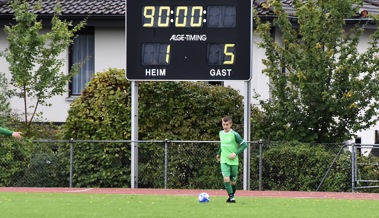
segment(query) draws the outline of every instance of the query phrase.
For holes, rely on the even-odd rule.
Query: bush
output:
[[[212,86],[199,82],[139,82],[139,106],[138,111],[139,133],[138,140],[162,140],[166,139],[175,140],[218,140],[218,132],[221,128],[221,118],[226,115],[232,116],[235,126],[238,129],[243,117],[243,97],[235,90],[229,87]],[[127,140],[131,139],[131,83],[125,79],[125,70],[109,69],[108,71],[96,74],[87,85],[81,96],[72,103],[66,122],[62,129],[65,139]],[[128,186],[130,182],[130,146],[120,144],[95,144],[81,143],[75,145],[74,182],[75,186],[89,186],[116,187]],[[159,149],[140,149],[139,154],[139,174],[149,175],[149,178],[141,179],[139,187],[151,186],[153,182],[160,180],[161,176],[153,168],[161,166],[162,159],[154,158],[162,155],[162,147]],[[194,181],[171,181],[178,186],[187,187],[193,187]],[[177,166],[170,166],[169,172],[177,172]],[[194,153],[196,146],[188,146],[187,149]],[[211,153],[213,159],[216,153]],[[112,177],[108,175],[118,175]]]
[[[23,175],[28,165],[28,161],[30,158],[31,152],[32,150],[30,146],[28,146],[32,144],[26,140],[21,141],[10,138],[1,137],[0,142],[0,186],[15,186],[15,184]]]
[[[63,174],[62,167],[65,167],[60,164],[58,155],[49,153],[35,153],[31,158],[27,168],[25,171],[24,176],[20,177],[16,183],[16,186],[27,187],[66,187],[69,185],[68,176]]]
[[[317,145],[297,143],[290,143],[286,143],[268,146],[264,149],[263,156],[263,189],[268,190],[304,191],[316,191],[319,185],[338,151],[338,146],[334,145]],[[321,188],[319,191],[347,191],[351,190],[351,178],[350,153],[342,153],[333,167]],[[258,166],[257,159],[253,164],[252,178],[256,177]]]
[[[366,180],[371,182],[360,182],[356,184],[356,187],[371,186],[375,186],[375,188],[362,188],[358,191],[363,192],[377,193],[379,192],[379,188],[378,187],[379,183],[378,182],[374,182],[374,180],[379,180],[379,157],[377,157],[371,154],[367,155],[369,156],[360,155],[362,156],[357,157],[357,174],[358,180]]]

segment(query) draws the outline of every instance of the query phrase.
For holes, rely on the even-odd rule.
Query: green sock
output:
[[[225,187],[225,188],[229,196],[229,197],[233,197],[233,190],[230,182],[226,182],[224,183]]]
[[[233,195],[235,194],[237,189],[237,185],[235,184],[236,185],[232,185]]]

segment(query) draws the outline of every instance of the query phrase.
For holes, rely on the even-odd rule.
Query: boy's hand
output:
[[[21,133],[22,132],[13,132],[12,135],[13,137],[18,139],[22,138]]]
[[[231,153],[229,156],[229,159],[233,160],[234,158],[235,160],[236,154],[235,153]]]

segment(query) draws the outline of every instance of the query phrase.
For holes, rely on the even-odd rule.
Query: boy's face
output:
[[[222,126],[225,132],[229,132],[230,131],[232,126],[232,122],[228,121],[230,122],[226,122],[222,121]]]

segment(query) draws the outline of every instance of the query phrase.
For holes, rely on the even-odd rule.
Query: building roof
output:
[[[366,11],[369,15],[378,15],[379,13],[379,0],[363,0],[363,4],[359,11],[357,11],[357,17],[360,17],[362,11]],[[268,7],[267,6],[269,2],[269,0],[255,0],[253,1],[254,5],[253,7],[257,10],[258,14],[262,16],[274,16],[274,14],[272,8]],[[296,15],[296,11],[294,5],[292,4],[293,0],[281,0],[283,7],[284,11],[290,16],[294,16]]]
[[[34,12],[43,16],[51,16],[54,12],[55,5],[59,2],[62,7],[62,15],[69,17],[83,17],[87,16],[92,17],[100,17],[104,18],[109,17],[125,17],[126,0],[42,0],[43,4],[43,8]],[[272,8],[266,7],[270,0],[253,0],[253,6],[257,11],[260,16],[274,16]],[[361,11],[366,11],[370,14],[375,15],[379,15],[379,0],[363,0],[363,5],[357,15],[359,18]],[[281,0],[283,4],[283,8],[289,16],[295,16],[296,12],[291,0]],[[13,12],[8,4],[9,0],[0,0],[0,15],[12,15]],[[27,0],[33,6],[37,4],[38,0]]]
[[[38,17],[46,21],[46,25],[49,25],[49,21],[53,15],[55,6],[60,3],[62,11],[61,18],[64,19],[68,19],[77,22],[85,19],[88,26],[100,26],[107,27],[111,26],[116,27],[125,27],[125,0],[42,0],[42,9],[32,11],[40,16]],[[0,0],[0,25],[8,25],[13,19],[13,11],[9,4],[10,0]],[[31,7],[36,6],[39,0],[27,0]]]
[[[57,3],[60,3],[62,8],[62,15],[80,15],[84,16],[85,15],[116,16],[125,16],[125,0],[42,0],[43,6],[41,10],[36,10],[35,13],[43,15],[50,15],[54,13],[54,8]],[[0,14],[12,14],[13,12],[8,4],[5,3],[10,1],[4,0],[0,0]],[[28,0],[29,4],[33,6],[37,4],[38,0]],[[6,4],[1,4],[3,2]]]

